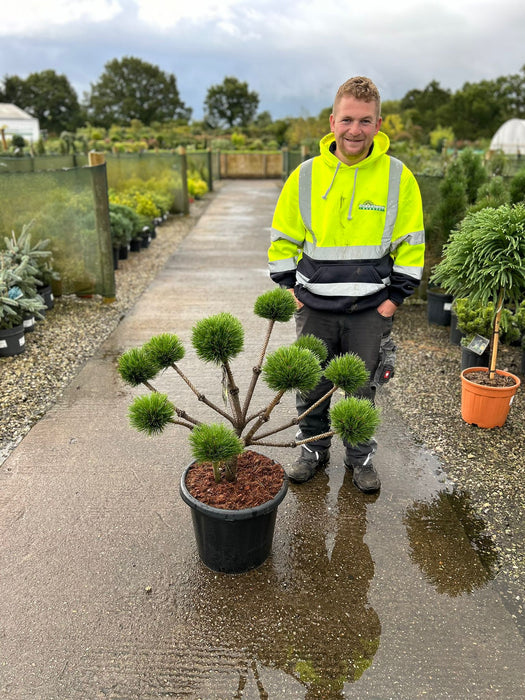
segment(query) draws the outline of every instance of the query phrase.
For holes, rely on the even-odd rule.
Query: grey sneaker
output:
[[[377,473],[371,461],[364,465],[354,465],[348,464],[345,459],[345,466],[351,470],[353,470],[353,483],[358,489],[365,493],[372,493],[377,491],[381,488],[381,483]]]
[[[328,463],[330,454],[328,449],[323,449],[315,450],[305,445],[301,446],[301,454],[295,462],[289,466],[286,470],[288,476],[292,481],[300,483],[306,482],[314,476],[316,471]]]

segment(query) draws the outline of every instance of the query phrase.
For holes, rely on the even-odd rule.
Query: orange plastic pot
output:
[[[462,393],[461,414],[464,421],[482,428],[492,428],[502,426],[506,420],[515,395],[521,383],[517,376],[502,370],[496,370],[496,374],[511,377],[515,382],[513,386],[505,387],[496,387],[481,385],[469,380],[468,375],[473,372],[488,372],[487,367],[471,367],[461,371]]]

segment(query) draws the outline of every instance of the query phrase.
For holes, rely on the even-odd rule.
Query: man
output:
[[[424,257],[424,236],[421,197],[415,177],[400,161],[387,155],[390,139],[380,131],[381,124],[379,92],[371,79],[356,76],[345,82],[337,91],[330,120],[331,132],[320,141],[320,155],[303,163],[290,175],[281,192],[273,217],[269,264],[271,278],[294,295],[297,303],[296,324],[298,336],[309,334],[321,338],[328,346],[329,358],[348,352],[356,353],[363,359],[372,379],[379,363],[381,342],[390,335],[395,310],[418,286],[422,276]],[[353,483],[364,492],[374,492],[380,489],[380,481],[371,459],[377,444],[373,439],[355,447],[346,445],[345,464],[353,473]],[[287,470],[292,481],[305,482],[329,461],[329,438],[302,445],[300,457]],[[302,439],[327,432],[329,428],[329,403],[328,399],[299,423]],[[325,378],[308,396],[297,395],[297,408],[299,415],[322,396],[331,385]],[[357,395],[374,401],[375,385],[371,380]]]

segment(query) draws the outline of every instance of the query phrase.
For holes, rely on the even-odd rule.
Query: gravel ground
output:
[[[401,414],[417,441],[438,456],[449,479],[458,493],[465,494],[475,516],[482,518],[499,559],[493,572],[498,589],[525,637],[523,607],[525,592],[525,424],[523,390],[517,395],[506,423],[501,429],[485,430],[465,424],[460,417],[460,348],[450,343],[448,329],[427,324],[426,303],[415,301],[404,306],[397,312],[394,334],[398,349],[396,376],[385,388],[385,397]],[[81,299],[71,295],[58,298],[53,308],[27,338],[27,351],[15,357],[0,359],[1,386],[0,397],[0,466],[35,422],[46,413],[72,379],[124,316],[193,226],[214,194],[201,201],[195,202],[188,217],[173,217],[160,227],[159,234],[147,248],[121,262],[116,272],[117,300],[107,305],[101,298]],[[502,346],[498,367],[520,374],[520,350]]]

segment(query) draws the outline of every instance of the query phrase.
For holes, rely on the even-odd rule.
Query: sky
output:
[[[175,76],[181,100],[193,110],[192,119],[202,119],[207,90],[232,75],[259,95],[259,112],[269,111],[273,119],[315,116],[331,105],[338,86],[353,75],[367,75],[377,84],[383,100],[400,99],[411,89],[422,89],[433,80],[453,92],[468,83],[519,73],[525,64],[525,3],[514,0],[376,0],[369,2],[346,0],[16,0],[0,0],[0,80],[8,74],[25,78],[31,73],[51,69],[66,76],[80,98],[98,81],[108,61],[133,55]]]

